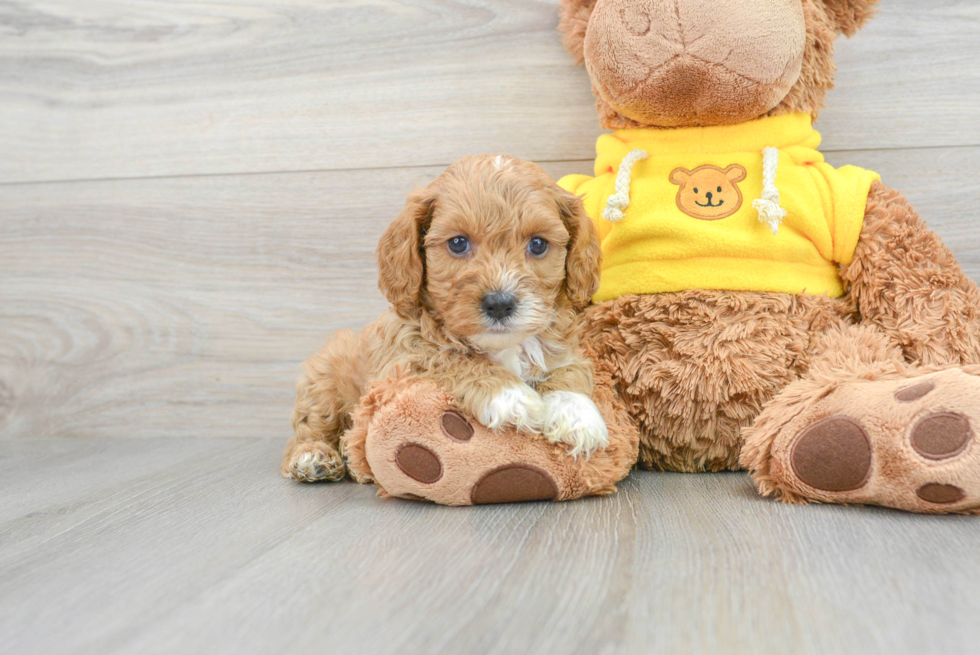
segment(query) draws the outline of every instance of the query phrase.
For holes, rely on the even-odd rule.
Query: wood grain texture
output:
[[[364,326],[388,306],[376,287],[375,246],[382,231],[401,208],[408,190],[433,178],[441,169],[427,168],[0,186],[0,207],[4,208],[4,229],[0,237],[0,431],[6,436],[221,437],[286,437],[298,366],[337,328]],[[938,233],[945,238],[971,275],[980,278],[980,246],[975,199],[980,192],[980,148],[830,153],[833,164],[855,163],[880,171],[888,183],[905,191]],[[590,162],[561,162],[545,167],[552,176],[589,171]]]
[[[573,66],[555,34],[557,0],[322,0],[173,2],[158,0],[47,0],[40,2],[1,0],[0,9],[0,182],[363,168],[448,164],[466,153],[504,152],[541,162],[589,158],[598,129],[586,72]],[[980,125],[974,118],[980,99],[980,4],[970,0],[887,0],[878,17],[858,38],[838,43],[839,82],[821,122],[829,149],[856,149],[980,145]]]
[[[375,498],[373,489],[352,484],[301,485],[280,479],[269,465],[282,445],[276,440],[148,440],[146,469],[133,468],[134,442],[117,439],[0,441],[0,454],[36,463],[55,452],[39,482],[36,470],[22,467],[0,477],[0,500],[32,490],[35,498],[0,517],[0,625],[5,653],[32,654],[359,652],[380,653],[878,653],[968,653],[979,638],[980,522],[963,517],[927,517],[877,509],[786,506],[757,498],[745,475],[634,473],[617,496],[569,503],[453,508]],[[73,470],[96,455],[107,476],[79,476]]]

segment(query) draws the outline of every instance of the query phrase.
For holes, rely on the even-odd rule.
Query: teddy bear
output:
[[[748,469],[761,494],[784,501],[881,505],[923,513],[978,513],[980,506],[980,449],[974,428],[980,425],[980,293],[949,251],[899,192],[886,186],[875,173],[850,166],[835,169],[824,161],[813,124],[834,80],[833,43],[839,35],[852,36],[872,15],[878,0],[561,0],[560,30],[566,47],[590,75],[601,127],[614,131],[599,137],[593,176],[572,175],[558,183],[582,197],[603,241],[602,283],[588,312],[586,341],[598,364],[611,372],[617,393],[640,429],[639,466],[646,469],[691,472]]]
[[[602,239],[602,282],[587,311],[584,347],[596,366],[595,403],[622,437],[611,445],[614,467],[602,450],[586,462],[569,458],[549,444],[504,431],[487,431],[456,413],[485,442],[511,446],[470,452],[446,457],[437,484],[407,480],[394,455],[405,443],[423,443],[437,455],[458,447],[440,423],[455,406],[443,392],[411,380],[384,380],[363,406],[345,440],[349,471],[357,479],[379,483],[384,494],[455,504],[542,498],[565,499],[612,491],[623,472],[623,455],[635,452],[640,469],[687,472],[748,470],[761,495],[792,503],[874,504],[921,513],[980,513],[980,451],[974,427],[980,425],[980,291],[904,197],[872,172],[851,166],[832,168],[819,151],[820,136],[813,126],[834,78],[833,44],[839,35],[853,36],[874,14],[875,0],[560,0],[560,29],[567,50],[589,71],[601,128],[593,175],[569,175],[558,183],[581,198]],[[473,471],[534,470],[540,475],[494,480],[497,493],[480,493]],[[585,483],[582,476],[599,464],[602,469]]]

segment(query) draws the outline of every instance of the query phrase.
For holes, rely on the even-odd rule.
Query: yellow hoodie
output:
[[[870,188],[878,174],[852,166],[836,169],[826,163],[818,149],[821,135],[813,129],[811,115],[801,113],[760,119],[739,125],[665,130],[651,129],[620,130],[598,138],[595,177],[572,175],[560,179],[560,186],[582,197],[600,235],[604,258],[601,285],[594,301],[610,300],[626,294],[648,294],[697,289],[764,291],[839,296],[844,293],[838,265],[850,264],[861,230]]]

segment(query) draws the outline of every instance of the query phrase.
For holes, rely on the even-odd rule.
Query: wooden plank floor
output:
[[[535,504],[457,509],[396,500],[378,501],[370,488],[349,483],[307,486],[283,483],[270,466],[280,451],[279,439],[33,439],[0,441],[0,533],[0,633],[5,653],[275,653],[279,652],[376,653],[961,653],[979,639],[980,523],[970,518],[913,516],[881,509],[785,506],[757,498],[743,474],[634,474],[615,497],[564,504]]]
[[[980,637],[980,521],[838,507],[786,507],[758,499],[743,475],[634,474],[617,497],[568,504],[449,509],[378,499],[356,484],[299,487],[277,478],[278,453],[286,437],[297,365],[335,328],[363,326],[386,306],[376,287],[373,247],[410,190],[465,153],[502,152],[542,162],[551,175],[590,171],[597,126],[586,73],[572,65],[555,35],[557,0],[0,0],[0,653],[271,652],[720,652],[951,653],[972,650]],[[818,124],[830,163],[866,166],[906,193],[975,279],[980,277],[980,121],[980,4],[972,0],[886,0],[878,18],[855,39],[838,42],[839,81]]]

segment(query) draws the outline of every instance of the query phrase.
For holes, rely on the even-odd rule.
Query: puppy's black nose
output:
[[[709,203],[711,202],[713,196],[712,192],[707,192],[706,195],[706,197]]]
[[[486,295],[483,299],[481,305],[483,313],[490,318],[497,321],[502,321],[510,317],[516,311],[517,299],[515,295],[511,293],[494,292]]]

